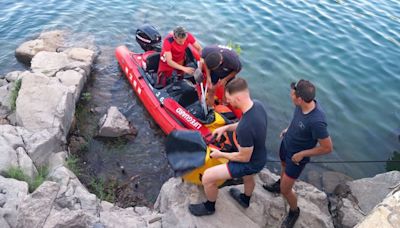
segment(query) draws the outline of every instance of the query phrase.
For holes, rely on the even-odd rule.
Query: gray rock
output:
[[[16,124],[16,116],[15,112],[13,112],[6,117],[6,118],[10,125],[11,125],[15,126]]]
[[[17,124],[24,127],[29,130],[34,131],[39,131],[44,129],[55,128],[59,128],[64,136],[68,133],[71,124],[75,109],[75,104],[73,96],[69,89],[60,83],[58,79],[45,77],[44,75],[30,74],[23,77],[21,88],[16,102],[17,108],[16,114]]]
[[[388,193],[392,190],[391,187],[400,183],[400,171],[392,171],[385,173],[376,175],[375,177],[369,178],[365,178],[348,182],[347,183],[350,187],[352,194],[357,200],[359,206],[364,213],[368,213],[379,203],[385,198]]]
[[[59,71],[56,75],[56,76],[64,86],[68,87],[73,94],[75,103],[77,103],[78,100],[81,92],[86,81],[86,77],[80,73],[76,71],[72,70],[69,70],[65,71]]]
[[[345,183],[348,181],[350,181],[354,179],[344,174],[338,172],[328,171],[327,172],[323,172],[322,177],[322,181],[323,189],[326,193],[330,194],[333,193],[337,185]]]
[[[383,201],[376,206],[364,220],[355,226],[357,228],[373,228],[377,227],[398,228],[400,223],[400,185],[399,185],[388,194]]]
[[[42,51],[35,55],[32,60],[31,65],[32,71],[35,73],[40,73],[45,75],[49,77],[53,77],[59,71],[65,70],[69,69],[68,66],[70,62],[67,55],[64,53],[62,53]]]
[[[73,70],[78,71],[78,73],[80,68],[85,72],[83,76],[87,76],[90,74],[91,66],[93,62],[95,54],[93,51],[87,49],[79,48],[72,48],[62,52],[58,53],[54,52],[49,52],[43,51],[36,54],[32,60],[32,71],[36,73],[41,73],[49,77],[55,76],[56,73],[60,71]]]
[[[362,221],[365,217],[365,216],[362,211],[358,208],[358,205],[352,201],[346,198],[345,197],[342,201],[342,205],[340,209],[341,214],[339,215],[341,218],[341,227],[348,228],[354,227],[358,222]]]
[[[51,172],[60,167],[64,166],[66,162],[67,155],[68,154],[64,151],[56,153],[50,155],[48,162],[49,171]]]
[[[202,218],[191,216],[188,212],[188,207],[189,203],[196,203],[206,200],[203,191],[198,187],[190,184],[182,183],[181,179],[177,178],[172,178],[164,184],[155,205],[156,210],[163,214],[162,223],[162,227],[208,227],[211,223],[215,227],[278,227],[287,211],[288,207],[282,197],[268,192],[262,188],[262,184],[266,182],[271,183],[279,177],[265,169],[256,177],[256,187],[251,199],[250,207],[246,209],[241,208],[230,196],[228,191],[230,187],[225,187],[220,189],[216,206],[216,212],[214,215]],[[298,193],[299,199],[298,203],[302,211],[296,226],[301,227],[334,227],[328,210],[327,203],[327,198],[325,194],[314,187],[298,180],[295,185],[296,192]],[[241,184],[238,189],[244,189]]]
[[[9,178],[5,178],[0,175],[0,195],[3,200],[2,201],[0,209],[0,223],[1,227],[8,227],[2,224],[6,224],[14,227],[17,222],[17,210],[20,204],[28,194],[28,183]]]
[[[61,210],[52,210],[43,227],[43,228],[66,227],[83,227],[81,228],[92,227],[98,220],[98,218],[90,214],[83,210],[70,210],[66,208],[65,208]]]
[[[62,135],[60,129],[56,128],[50,128],[34,132],[30,132],[22,134],[22,138],[23,138],[26,145],[25,147],[26,151],[36,166],[40,166],[47,165],[48,159],[52,153],[54,153],[58,151],[62,151],[66,142],[65,141],[65,136]]]
[[[23,201],[20,205],[18,210],[17,223],[17,227],[43,227],[50,214],[52,207],[54,201],[55,201],[59,188],[59,184],[54,182],[46,181],[44,183]]]
[[[38,172],[35,166],[23,147],[19,147],[16,149],[16,153],[18,158],[18,166],[20,167],[24,174],[25,174],[31,178],[33,179],[38,173]]]
[[[137,214],[135,213],[131,207],[129,208],[124,209],[117,207],[114,206],[110,203],[104,201],[103,200],[101,204],[100,217],[100,223],[104,225],[105,227],[110,228],[129,227],[136,228],[147,227],[147,225],[146,221]]]
[[[9,82],[14,82],[20,79],[22,79],[23,75],[24,75],[22,71],[15,71],[8,73],[5,77],[5,79]]]
[[[119,137],[125,135],[135,135],[137,134],[137,130],[131,126],[129,122],[121,112],[119,112],[118,108],[114,106],[113,106],[108,109],[107,114],[102,117],[99,123],[100,128],[98,136],[109,137]]]
[[[58,48],[63,46],[64,40],[66,34],[65,31],[56,30],[54,31],[44,32],[40,35],[38,39],[32,40],[25,42],[19,46],[16,50],[15,55],[18,60],[24,63],[29,65],[33,56],[34,56],[41,51],[50,51],[55,52]]]
[[[0,160],[0,172],[3,172],[8,170],[9,168],[14,167],[18,167],[18,158],[15,151],[2,136],[1,134],[0,136],[0,155],[1,153]]]
[[[10,83],[0,87],[0,117],[5,118],[11,113],[11,106],[10,102],[11,96],[11,92],[13,88],[13,84],[11,83]]]
[[[8,84],[7,80],[3,79],[0,79],[0,87],[4,86],[4,85]]]

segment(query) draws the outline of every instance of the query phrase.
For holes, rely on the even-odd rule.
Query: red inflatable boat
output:
[[[158,66],[160,55],[160,49],[161,37],[158,32],[154,27],[146,25],[138,29],[136,33],[136,40],[145,52],[143,53],[136,53],[132,52],[125,46],[120,46],[115,50],[116,57],[121,68],[136,94],[156,122],[167,135],[176,130],[182,130],[186,129],[199,131],[204,138],[208,141],[212,130],[220,126],[237,120],[240,116],[240,112],[232,111],[229,107],[220,105],[212,107],[205,111],[199,98],[201,96],[200,87],[190,75],[185,75],[183,80],[178,80],[174,77],[163,89],[156,89],[154,86],[156,82]],[[186,51],[186,63],[196,67],[200,57],[193,47],[189,47]],[[220,99],[223,94],[223,90],[221,87],[217,95]]]

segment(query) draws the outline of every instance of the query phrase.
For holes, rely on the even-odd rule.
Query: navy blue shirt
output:
[[[325,115],[319,104],[315,101],[316,106],[312,111],[304,115],[301,108],[296,106],[293,118],[287,131],[283,139],[284,146],[288,154],[287,155],[291,157],[294,154],[301,151],[313,148],[315,147],[319,139],[324,139],[330,136],[327,130],[327,124],[326,120]],[[305,161],[309,161],[309,158],[305,158]]]
[[[253,151],[250,160],[248,164],[256,169],[264,167],[266,162],[266,149],[265,145],[267,132],[267,114],[262,104],[259,101],[255,100],[253,106],[246,112],[242,116],[236,129],[236,133],[238,144],[242,147],[253,147]]]
[[[222,79],[229,75],[232,71],[238,72],[241,70],[242,66],[238,55],[231,48],[219,45],[213,45],[203,48],[201,56],[204,60],[208,54],[215,51],[219,51],[222,54],[223,60],[222,64],[216,69],[210,71],[211,79],[212,83],[215,84],[217,83],[219,79]]]

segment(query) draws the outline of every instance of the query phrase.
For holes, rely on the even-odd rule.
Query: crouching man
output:
[[[258,101],[251,99],[247,83],[243,78],[235,78],[226,85],[225,92],[226,99],[233,107],[238,108],[242,111],[243,115],[239,122],[221,127],[215,130],[213,134],[219,142],[222,134],[226,131],[236,131],[237,140],[239,147],[237,152],[226,153],[215,149],[211,149],[211,158],[225,158],[229,160],[228,164],[223,164],[207,169],[202,177],[202,181],[207,199],[207,201],[203,203],[189,205],[189,211],[196,216],[212,215],[215,211],[215,204],[218,193],[217,181],[243,177],[244,185],[244,193],[241,193],[236,187],[229,190],[230,194],[241,206],[245,208],[249,207],[250,199],[254,189],[255,185],[254,175],[259,172],[264,168],[266,161],[266,149],[265,145],[267,130],[267,114],[262,104]]]

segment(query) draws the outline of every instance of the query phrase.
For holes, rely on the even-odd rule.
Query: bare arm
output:
[[[198,52],[200,53],[202,49],[201,45],[196,41],[193,43],[193,45]]]
[[[305,150],[302,151],[297,153],[292,156],[292,160],[294,163],[298,163],[305,157],[309,157],[321,155],[329,153],[333,150],[333,145],[330,137],[326,137],[328,138],[320,139],[318,140],[319,144],[319,145],[311,149]]]
[[[225,86],[228,81],[235,77],[238,72],[234,71],[232,71],[229,75],[222,79],[221,80],[222,85]]]
[[[223,126],[216,129],[212,132],[213,137],[214,136],[216,136],[216,140],[219,141],[222,134],[227,131],[235,131],[238,125],[238,121],[237,123],[235,123]]]
[[[213,158],[225,158],[231,161],[244,162],[249,162],[252,154],[253,152],[254,147],[239,147],[239,151],[237,152],[228,153],[222,152],[217,149],[211,148],[211,152],[210,156]]]
[[[172,53],[170,52],[166,52],[164,53],[166,60],[167,64],[172,67],[176,69],[180,70],[188,74],[193,74],[194,72],[194,68],[188,67],[183,66],[174,61],[173,61],[172,57]]]

